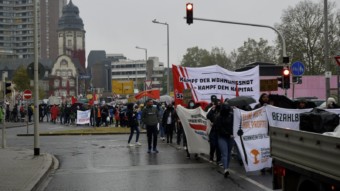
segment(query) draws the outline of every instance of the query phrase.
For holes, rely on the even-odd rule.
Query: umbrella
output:
[[[270,101],[274,106],[283,108],[292,109],[296,108],[296,107],[294,103],[294,101],[293,101],[284,95],[275,94],[271,94],[268,96]]]
[[[174,100],[174,98],[168,95],[162,95],[162,97],[161,95],[159,99],[161,103],[162,102],[166,102],[168,104],[172,103]]]
[[[249,96],[240,96],[232,98],[227,101],[230,106],[242,107],[245,106],[249,105],[256,102],[257,101],[253,98]]]

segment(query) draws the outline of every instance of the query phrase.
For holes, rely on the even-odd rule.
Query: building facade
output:
[[[79,8],[72,3],[72,0],[64,7],[63,6],[62,15],[58,22],[58,51],[59,55],[67,55],[73,58],[77,58],[79,61],[83,69],[85,69],[85,61],[86,63],[85,54],[85,33],[83,21],[79,15]]]
[[[49,95],[52,96],[62,97],[73,96],[78,96],[78,91],[79,83],[78,79],[79,75],[82,71],[79,71],[79,65],[75,62],[68,56],[67,55],[63,55],[59,57],[58,58],[51,69],[49,84]]]
[[[2,0],[0,3],[0,26],[0,58],[30,58],[34,57],[34,7],[33,0]],[[56,59],[58,55],[58,50],[55,48],[58,47],[57,36],[57,22],[61,15],[61,10],[64,5],[66,5],[66,0],[46,0],[37,2],[38,10],[39,40],[38,44],[39,50],[39,58],[46,59]]]
[[[134,81],[134,89],[138,89],[138,91],[144,91],[144,85],[145,81],[148,81],[146,89],[152,89],[154,88],[162,90],[162,83],[164,72],[164,63],[160,62],[158,57],[149,57],[147,61],[143,60],[136,60],[120,59],[117,61],[111,61],[111,70],[112,80],[116,80],[127,81],[131,80]]]

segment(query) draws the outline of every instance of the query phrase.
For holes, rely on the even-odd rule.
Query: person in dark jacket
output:
[[[108,107],[109,106],[105,105],[103,106],[102,106],[101,110],[101,114],[102,124],[105,124],[105,127],[108,127],[109,120],[107,120],[108,115],[109,117],[109,112]]]
[[[173,108],[172,104],[168,104],[168,105],[165,110],[163,114],[162,121],[163,128],[164,126],[166,130],[166,139],[168,144],[172,144],[173,132],[175,127],[176,119],[176,115],[174,107]]]
[[[220,112],[221,105],[220,102],[216,101],[215,102],[209,111],[206,118],[212,122],[212,127],[209,134],[210,153],[210,162],[213,162],[215,153],[216,153],[216,162],[219,166],[220,165],[221,155],[220,150],[218,144],[218,138],[217,131],[215,123],[215,121]]]
[[[229,170],[228,170],[231,157],[231,152],[233,145],[233,119],[232,108],[227,104],[225,103],[221,105],[220,113],[216,118],[214,124],[214,125],[216,129],[218,140],[218,145],[220,149],[221,153],[221,160],[223,164],[224,170],[224,177],[228,177],[229,173]]]
[[[148,146],[148,153],[151,153],[151,148],[153,148],[153,151],[156,153],[160,152],[157,149],[157,136],[158,132],[157,128],[157,124],[161,122],[161,119],[158,112],[156,107],[153,106],[153,101],[154,100],[150,99],[146,102],[146,106],[143,110],[142,115],[142,120],[146,127],[147,132]]]
[[[268,104],[270,104],[270,102],[269,95],[267,93],[263,93],[260,95],[259,102],[259,103],[254,106],[254,109],[257,109]]]
[[[137,117],[137,108],[134,109],[134,105],[133,103],[129,103],[127,106],[127,110],[126,114],[128,119],[128,125],[130,128],[130,135],[128,141],[128,146],[130,147],[135,145],[131,144],[130,143],[134,133],[135,130],[136,132],[136,146],[141,146],[141,143],[138,142],[139,138],[139,134],[140,134],[138,122]]]

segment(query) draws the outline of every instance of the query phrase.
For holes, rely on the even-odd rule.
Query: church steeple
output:
[[[85,33],[83,21],[79,15],[79,8],[73,4],[72,0],[70,0],[68,4],[64,6],[62,11],[62,15],[58,22],[58,37],[59,55],[67,55],[73,58],[77,58],[79,61],[81,66],[85,67]]]

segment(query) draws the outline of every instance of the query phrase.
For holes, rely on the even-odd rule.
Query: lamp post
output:
[[[33,0],[34,6],[34,94],[33,92],[34,98],[34,155],[39,157],[40,153],[39,134],[39,115],[38,111],[39,107],[38,108],[39,89],[39,85],[38,74],[39,76],[38,69],[38,63],[39,59],[38,58],[39,55],[38,46],[38,0]]]
[[[170,95],[170,74],[169,59],[169,24],[165,22],[163,23],[164,22],[160,22],[155,19],[152,22],[156,24],[159,24],[166,25],[167,29],[167,95]]]
[[[325,71],[326,73],[330,73],[329,53],[329,48],[328,31],[328,9],[327,0],[324,0],[324,48],[324,53]],[[330,95],[330,78],[325,75],[326,76],[325,80],[326,84],[326,102]]]
[[[144,91],[146,91],[146,85],[145,85],[147,78],[147,48],[143,48],[138,46],[134,47],[137,49],[141,49],[145,51],[145,59],[146,65],[145,63],[146,73],[144,85]]]

